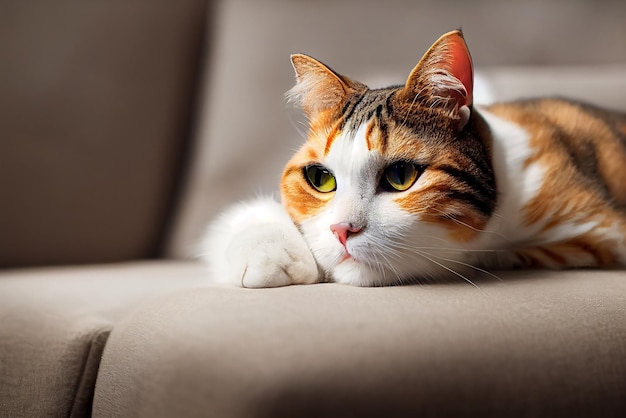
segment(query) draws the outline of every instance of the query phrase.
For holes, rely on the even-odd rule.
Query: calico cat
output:
[[[524,267],[541,268],[612,267],[626,264],[626,116],[573,101],[557,99],[540,99],[498,104],[482,108],[473,105],[473,64],[461,31],[451,31],[436,41],[409,75],[405,85],[375,90],[335,72],[317,60],[301,54],[291,56],[297,83],[287,96],[301,106],[309,121],[308,140],[286,165],[281,182],[282,205],[267,197],[233,206],[212,224],[202,244],[202,255],[212,268],[215,279],[246,287],[268,287],[329,281],[360,286],[394,285],[451,276],[466,279],[471,270]]]

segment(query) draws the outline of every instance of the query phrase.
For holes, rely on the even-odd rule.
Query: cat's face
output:
[[[413,71],[404,87],[373,90],[337,74],[312,58],[300,55],[292,57],[299,82],[292,92],[311,120],[308,140],[285,167],[281,187],[283,203],[294,221],[299,226],[317,261],[328,277],[340,283],[366,285],[384,285],[437,275],[461,262],[463,246],[468,245],[492,214],[495,204],[495,184],[491,167],[489,147],[477,132],[479,128],[471,113],[471,61],[461,34],[453,31],[437,41]]]

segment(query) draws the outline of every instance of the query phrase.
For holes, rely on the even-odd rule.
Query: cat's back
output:
[[[495,104],[485,108],[483,114],[489,126],[494,146],[494,168],[499,195],[499,217],[506,221],[493,221],[497,231],[518,243],[518,248],[515,252],[524,265],[559,268],[565,267],[626,265],[626,115],[579,102],[563,99],[534,99]]]
[[[599,137],[605,140],[617,140],[626,145],[626,113],[611,110],[580,101],[562,98],[535,98],[494,104],[487,107],[488,111],[501,117],[512,121],[528,129],[538,128],[543,129],[557,129],[561,132],[552,132],[564,138]]]
[[[518,125],[527,132],[532,150],[532,156],[526,164],[537,162],[544,166],[546,171],[546,181],[550,183],[549,193],[563,193],[562,197],[572,199],[581,198],[580,191],[585,190],[591,192],[609,206],[626,216],[626,114],[605,109],[578,101],[556,98],[531,99],[491,105],[487,108],[489,112]],[[577,197],[571,193],[580,193]]]

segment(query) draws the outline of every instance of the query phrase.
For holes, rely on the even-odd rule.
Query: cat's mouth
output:
[[[355,261],[352,255],[346,250],[343,255],[339,263],[340,264],[348,260],[352,260]]]
[[[347,249],[345,248],[343,250],[342,256],[341,254],[338,264],[351,263],[358,263],[359,259]]]

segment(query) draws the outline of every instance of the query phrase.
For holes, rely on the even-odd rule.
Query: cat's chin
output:
[[[373,271],[371,268],[362,263],[351,258],[343,261],[335,266],[330,273],[330,277],[333,282],[346,285],[366,287],[377,286],[386,286],[396,284],[396,280],[391,279],[388,274],[381,274],[380,270]]]

